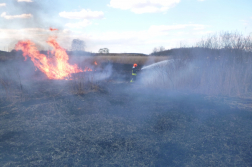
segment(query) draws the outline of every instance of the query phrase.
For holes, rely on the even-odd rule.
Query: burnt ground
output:
[[[225,97],[213,97],[145,88],[138,84],[116,83],[112,79],[99,83],[99,89],[81,94],[70,94],[65,92],[66,88],[60,82],[69,82],[65,81],[54,82],[50,81],[37,82],[30,85],[30,89],[35,91],[29,91],[25,100],[13,103],[2,99],[0,103],[0,166],[109,166],[200,166],[240,166],[252,166],[252,111],[250,107],[238,107],[232,103],[239,101],[240,106],[247,106],[251,105],[251,100],[234,99]],[[33,85],[37,89],[32,89]]]

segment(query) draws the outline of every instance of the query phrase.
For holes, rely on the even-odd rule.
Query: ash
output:
[[[12,102],[2,99],[0,105],[0,166],[110,166],[242,166],[252,166],[252,134],[251,130],[252,116],[251,107],[231,107],[234,102],[238,103],[239,99],[198,95],[144,88],[136,83],[132,85],[125,83],[115,83],[108,81],[104,81],[98,84],[90,90],[84,89],[82,93],[67,93],[67,87],[59,86],[63,82],[72,82],[66,81],[53,82],[49,80],[28,85],[35,88],[23,95],[24,100]],[[252,103],[250,99],[240,106],[247,106]]]

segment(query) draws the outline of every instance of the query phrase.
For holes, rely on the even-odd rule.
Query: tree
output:
[[[158,49],[156,47],[153,49],[153,53],[159,52],[158,51]]]
[[[100,50],[99,48],[99,53],[109,53],[109,49],[107,48],[101,48]]]
[[[158,47],[155,47],[153,50],[152,55],[158,54],[156,53],[158,52],[165,51],[165,48],[162,46]]]
[[[159,47],[159,52],[164,51],[166,49],[162,46]]]
[[[219,32],[221,33],[211,34],[208,36],[201,39],[202,40],[196,43],[196,47],[199,47],[211,49],[226,49],[230,50],[231,49],[248,51],[252,51],[252,39],[250,35],[248,36],[247,37],[238,32]]]
[[[72,52],[73,51],[85,51],[85,42],[83,40],[77,39],[73,39],[71,47]]]

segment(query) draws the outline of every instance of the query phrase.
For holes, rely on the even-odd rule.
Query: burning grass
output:
[[[57,42],[55,38],[51,37],[50,37],[47,42],[47,43],[55,49],[50,52],[54,55],[52,58],[40,53],[37,49],[34,43],[28,40],[29,41],[21,41],[16,44],[15,49],[18,50],[22,50],[22,51],[26,61],[27,60],[27,56],[29,56],[34,64],[36,68],[37,68],[44,73],[45,73],[49,80],[50,79],[64,79],[69,76],[73,73],[83,72],[76,64],[72,65],[69,64],[68,61],[69,58],[66,52],[66,50],[61,47]]]

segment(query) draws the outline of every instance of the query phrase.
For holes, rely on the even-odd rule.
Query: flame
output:
[[[34,43],[28,40],[18,42],[15,47],[15,50],[21,50],[23,51],[23,55],[25,58],[25,60],[27,60],[27,56],[29,56],[33,62],[36,67],[37,68],[41,71],[46,74],[49,79],[64,79],[67,77],[71,76],[71,72],[72,73],[84,72],[76,65],[77,64],[71,65],[67,62],[69,58],[66,52],[66,50],[61,47],[57,42],[55,38],[51,37],[50,37],[47,42],[50,46],[52,46],[54,50],[50,52],[55,55],[53,58],[49,58],[45,55],[40,53],[37,49]],[[86,67],[84,71],[91,71],[93,70]]]
[[[84,72],[88,71],[92,71],[92,69],[87,67],[85,67]]]
[[[97,62],[95,60],[94,64],[97,65]]]
[[[50,27],[49,30],[52,31],[57,31],[59,29],[55,29]]]

